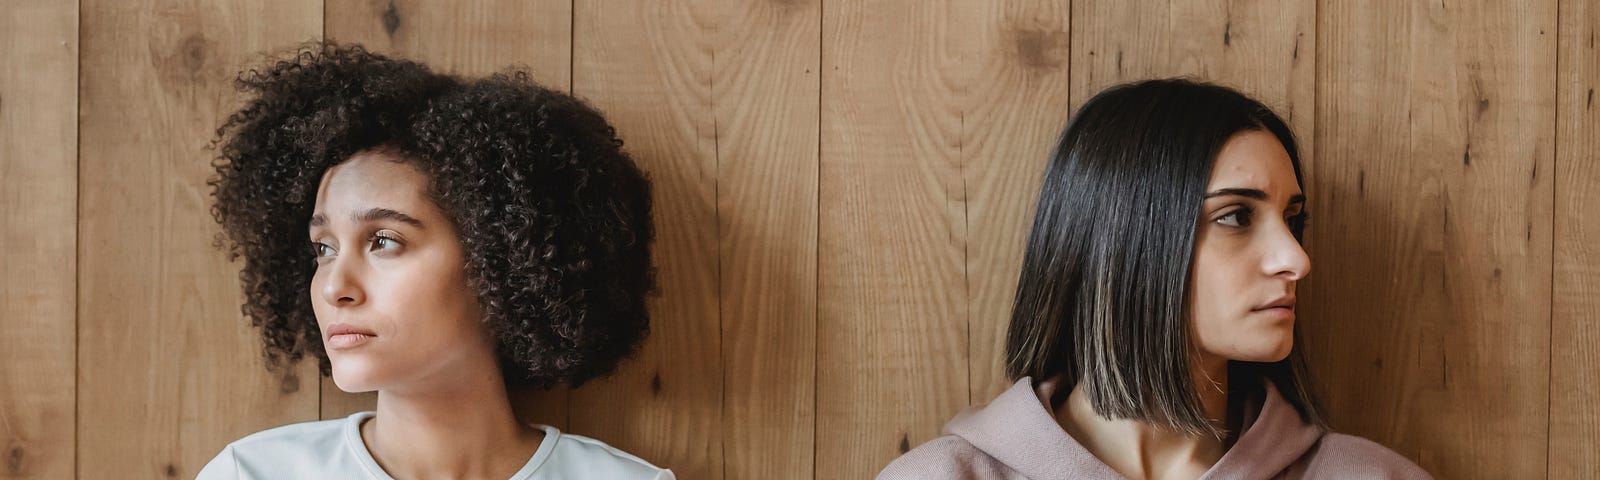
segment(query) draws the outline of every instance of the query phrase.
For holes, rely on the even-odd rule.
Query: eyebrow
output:
[[[1269,197],[1267,193],[1259,189],[1243,188],[1224,188],[1209,193],[1205,195],[1205,199],[1222,196],[1239,196],[1257,200],[1265,201]],[[1297,194],[1290,198],[1289,204],[1302,203],[1306,203],[1306,196],[1302,194]]]
[[[373,222],[385,220],[403,223],[421,229],[425,229],[423,223],[415,218],[395,210],[384,208],[372,208],[366,210],[353,213],[351,218],[360,222]],[[309,227],[319,227],[327,224],[327,218],[321,214],[314,214],[309,221]]]

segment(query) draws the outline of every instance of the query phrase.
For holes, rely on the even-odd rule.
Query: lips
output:
[[[375,338],[376,334],[372,330],[341,323],[330,326],[325,332],[325,345],[330,349],[348,349],[363,345]]]
[[[1296,317],[1295,310],[1295,298],[1292,296],[1284,296],[1273,300],[1265,304],[1260,305],[1253,309],[1253,313],[1262,314],[1274,321],[1291,321]]]
[[[1293,296],[1283,296],[1264,304],[1258,306],[1253,309],[1259,311],[1274,308],[1282,308],[1293,311],[1296,303],[1296,298]]]

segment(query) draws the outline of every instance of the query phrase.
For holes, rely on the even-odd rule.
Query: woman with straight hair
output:
[[[1263,104],[1229,88],[1180,78],[1122,84],[1101,92],[1079,109],[1063,132],[1043,179],[1032,230],[1027,245],[1005,347],[1006,374],[1015,384],[984,407],[970,408],[945,425],[945,434],[905,454],[881,472],[879,479],[1117,479],[1429,478],[1428,474],[1400,455],[1368,440],[1330,432],[1312,390],[1298,336],[1295,286],[1310,273],[1311,262],[1300,243],[1308,215],[1297,145],[1286,123]]]

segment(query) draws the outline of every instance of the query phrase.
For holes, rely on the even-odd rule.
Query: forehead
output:
[[[1249,188],[1261,190],[1274,197],[1287,197],[1303,193],[1295,177],[1291,159],[1282,144],[1270,133],[1259,130],[1246,130],[1233,135],[1224,145],[1218,155],[1207,190],[1211,191],[1224,188]]]
[[[424,196],[429,182],[426,176],[390,153],[376,152],[364,152],[353,155],[350,159],[331,168],[323,175],[315,202],[315,210],[320,213],[329,210],[333,213],[364,208],[379,207],[422,213],[431,205]]]

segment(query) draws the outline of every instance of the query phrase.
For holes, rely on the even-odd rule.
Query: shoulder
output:
[[[953,435],[943,435],[912,449],[889,464],[878,476],[877,480],[923,479],[975,479],[1008,478],[1010,469],[960,437]]]
[[[342,434],[344,426],[353,420],[348,418],[307,422],[277,427],[252,434],[235,441],[229,445],[235,456],[243,460],[261,457],[269,457],[278,459],[291,458],[301,458],[307,456],[325,456],[343,450],[339,447],[343,442]]]
[[[284,470],[306,465],[328,465],[338,463],[329,460],[350,454],[343,446],[342,433],[345,424],[354,420],[350,418],[299,423],[274,428],[255,433],[239,439],[229,444],[201,470],[198,479],[247,478],[261,476],[295,476],[297,472]]]
[[[549,459],[539,469],[539,473],[548,473],[551,478],[606,478],[622,480],[671,480],[675,478],[670,470],[660,468],[636,456],[623,451],[598,440],[580,435],[562,433],[552,428],[546,428],[546,435],[558,435]]]
[[[1390,449],[1370,440],[1350,435],[1335,433],[1327,433],[1321,438],[1311,454],[1306,457],[1306,471],[1310,474],[1325,474],[1339,477],[1358,478],[1432,479],[1432,477],[1409,459]]]

